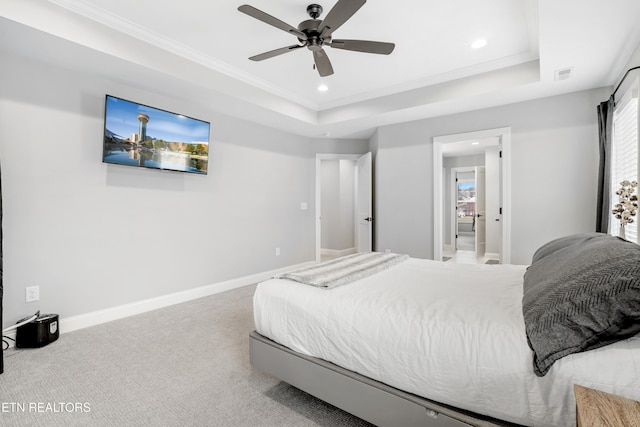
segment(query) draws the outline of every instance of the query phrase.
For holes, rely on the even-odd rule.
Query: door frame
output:
[[[486,202],[485,204],[486,196],[486,166],[476,166],[474,173],[475,177],[474,177],[476,192],[476,201],[475,224],[474,238],[475,242],[474,249],[476,256],[485,256],[486,252]],[[484,220],[484,229],[479,223]],[[484,245],[485,250],[481,251],[479,250],[482,246]],[[481,174],[485,177],[478,179]],[[480,207],[485,208],[480,211]],[[481,219],[481,215],[485,217]]]
[[[443,249],[444,209],[443,184],[444,179],[443,158],[443,145],[459,141],[499,137],[502,148],[502,175],[501,179],[502,193],[502,225],[501,264],[510,264],[511,254],[511,134],[511,127],[491,129],[433,137],[433,180],[434,184],[433,191],[434,199],[433,226],[433,248],[434,260],[441,261]]]
[[[321,238],[322,234],[321,221],[321,191],[322,187],[321,160],[354,160],[356,161],[367,153],[359,154],[342,154],[320,153],[316,153],[315,166],[315,220],[316,224],[315,231],[315,257],[317,262],[321,262]],[[357,215],[354,211],[354,222]],[[357,196],[354,193],[354,198]]]

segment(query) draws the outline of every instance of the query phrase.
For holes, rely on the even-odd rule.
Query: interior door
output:
[[[373,237],[373,217],[372,194],[372,156],[370,152],[358,158],[356,166],[356,184],[355,194],[356,196],[355,207],[356,217],[355,221],[356,239],[356,248],[357,252],[368,252],[372,251]]]
[[[486,195],[486,172],[484,167],[476,167],[475,175],[476,183],[476,211],[475,234],[475,245],[476,257],[484,256],[486,249]]]
[[[2,192],[1,190],[2,186],[0,181],[0,328],[3,324],[3,312],[2,308],[3,294],[3,263],[2,240],[3,236],[2,227],[2,215],[3,217],[2,208]],[[4,369],[3,358],[3,351],[4,345],[0,349],[0,374],[2,374]]]
[[[485,191],[485,209],[487,214],[486,223],[486,239],[485,256],[492,258],[496,257],[500,258],[502,234],[502,229],[500,208],[501,204],[500,168],[501,162],[499,145],[492,147],[487,147],[485,151],[485,168],[486,172]]]

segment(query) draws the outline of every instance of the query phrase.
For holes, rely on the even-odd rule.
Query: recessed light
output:
[[[475,41],[471,44],[471,46],[472,48],[477,49],[484,47],[487,45],[487,41],[483,39],[479,39]]]
[[[479,145],[479,142],[477,141],[475,141],[470,144],[474,145]]]
[[[318,86],[318,91],[319,91],[323,92],[328,91],[328,86],[324,84],[322,84]]]

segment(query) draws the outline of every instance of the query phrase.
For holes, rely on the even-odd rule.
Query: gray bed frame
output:
[[[400,390],[320,359],[299,354],[253,331],[249,336],[250,346],[250,362],[254,368],[273,376],[330,404],[378,426],[394,426],[455,427],[475,426],[479,427],[498,426],[518,426],[510,423],[438,403]]]

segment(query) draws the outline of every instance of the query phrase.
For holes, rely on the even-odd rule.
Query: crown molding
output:
[[[309,101],[242,70],[203,53],[184,44],[160,34],[147,28],[106,10],[79,0],[47,0],[51,3],[115,30],[177,55],[215,71],[285,99],[316,111],[320,108],[317,104]]]
[[[443,73],[362,93],[328,102],[314,102],[304,98],[293,92],[284,89],[245,71],[138,24],[102,8],[80,0],[48,0],[48,2],[109,28],[164,50],[256,88],[319,113],[325,110],[342,107],[350,104],[364,102],[394,94],[418,89],[504,68],[539,59],[538,0],[526,0],[527,25],[529,32],[529,51],[521,54],[502,58],[484,63],[453,70]]]
[[[420,79],[383,88],[372,92],[364,93],[345,98],[332,102],[324,103],[320,105],[320,111],[341,107],[352,104],[386,96],[423,88],[457,80],[526,63],[540,59],[537,51],[530,51],[525,53],[502,58],[472,66],[457,69]]]

